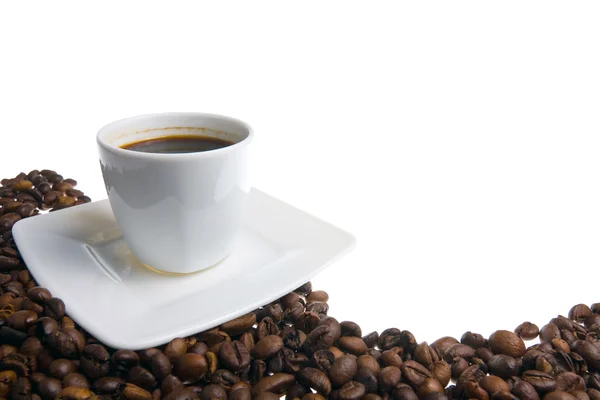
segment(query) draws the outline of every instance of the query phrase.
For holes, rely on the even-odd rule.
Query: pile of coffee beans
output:
[[[67,316],[65,304],[46,289],[38,286],[23,263],[11,234],[12,225],[20,219],[38,215],[41,210],[55,210],[91,201],[75,188],[77,182],[48,169],[2,180],[0,198],[0,399],[124,399],[128,400],[189,399],[274,400],[283,396],[287,399],[317,400],[327,398],[343,400],[365,399],[434,400],[467,399],[490,400],[600,400],[600,304],[573,306],[566,317],[559,315],[541,327],[526,321],[513,331],[499,330],[487,337],[468,331],[461,338],[443,337],[430,344],[418,341],[409,331],[392,328],[364,334],[359,325],[350,321],[339,321],[328,315],[328,293],[313,289],[309,282],[274,302],[208,331],[184,338],[176,338],[164,346],[137,351],[109,348],[92,337]],[[539,339],[539,343],[526,347],[525,341]]]

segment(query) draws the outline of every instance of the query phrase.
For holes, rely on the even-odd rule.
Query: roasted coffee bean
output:
[[[197,342],[197,343],[190,347],[188,350],[189,353],[192,353],[205,355],[209,350],[208,346],[206,343],[202,342]],[[252,336],[251,333],[250,336]]]
[[[197,382],[205,376],[208,365],[205,356],[198,354],[188,353],[180,356],[175,363],[174,374],[185,383],[192,383]]]
[[[517,366],[516,360],[512,357],[507,355],[502,354],[498,354],[493,356],[491,360],[487,364],[489,368],[491,374],[501,377],[501,378],[506,379],[515,374]]]
[[[456,357],[465,358],[463,359],[469,360],[475,357],[475,349],[465,344],[458,343],[452,345],[445,351],[443,359],[448,362],[452,362]]]
[[[280,301],[284,309],[290,309],[296,303],[302,301],[302,300],[301,296],[297,293],[293,292],[291,292],[281,298]]]
[[[52,296],[50,292],[46,289],[41,287],[36,287],[27,291],[27,296],[33,301],[39,304],[44,304],[49,300],[53,297]]]
[[[8,318],[8,325],[13,328],[22,331],[26,331],[29,326],[37,320],[38,316],[35,312],[28,310],[22,310],[14,313]]]
[[[111,357],[112,364],[116,372],[123,375],[127,373],[130,368],[134,366],[139,365],[140,361],[140,357],[136,352],[129,350],[117,350]],[[169,374],[167,373],[165,376]]]
[[[78,387],[82,388],[91,389],[90,384],[87,378],[82,374],[74,372],[67,375],[63,377],[62,381],[63,387]]]
[[[308,354],[313,354],[320,350],[324,350],[329,348],[333,345],[335,340],[334,336],[331,332],[331,329],[326,325],[319,325],[308,334],[305,342],[304,347]]]
[[[335,346],[331,346],[328,350],[333,354],[335,359],[342,357],[342,356],[347,355],[337,347]]]
[[[522,375],[522,379],[526,381],[532,385],[539,393],[545,393],[550,392],[555,390],[556,386],[556,382],[553,376],[550,374],[535,370],[527,370]]]
[[[83,349],[80,360],[80,367],[83,373],[90,378],[96,379],[107,375],[110,369],[110,355],[104,346],[97,344],[90,344]]]
[[[513,357],[520,357],[525,353],[526,349],[523,340],[514,333],[506,330],[498,330],[490,335],[489,341],[490,349],[496,354],[504,354]]]
[[[520,380],[512,386],[511,393],[518,397],[521,400],[539,400],[539,396],[534,386],[525,380]]]
[[[444,388],[437,379],[431,378],[427,378],[418,388],[417,393],[419,397],[424,399],[431,395],[435,393],[444,393]]]
[[[220,329],[224,331],[230,335],[239,335],[243,333],[252,327],[256,322],[256,313],[249,313],[228,322],[222,325]]]
[[[576,400],[576,397],[569,393],[562,391],[555,391],[548,393],[542,398],[545,400]]]
[[[244,344],[236,340],[235,341],[223,343],[220,349],[219,358],[220,362],[227,368],[235,372],[239,372],[250,365],[251,360],[250,355]]]
[[[329,307],[327,303],[325,302],[317,301],[315,301],[308,303],[305,310],[315,312],[319,314],[327,314]]]
[[[38,319],[35,323],[35,329],[36,333],[39,337],[44,338],[51,335],[59,330],[59,326],[56,320],[52,318],[48,317],[43,317]]]
[[[317,313],[313,312],[306,311],[299,315],[297,319],[295,320],[294,325],[297,328],[303,331],[308,334],[316,327],[317,327],[320,321],[320,317]]]
[[[484,337],[482,335],[468,331],[468,332],[464,333],[461,338],[460,341],[461,343],[469,346],[475,349],[486,346],[486,341]]]
[[[59,395],[62,388],[62,384],[60,380],[53,378],[44,378],[39,384],[39,393],[42,399],[47,400],[52,400],[56,399]]]
[[[296,293],[304,296],[308,296],[312,291],[312,286],[311,282],[307,282],[293,291],[296,292]]]
[[[176,361],[179,357],[187,352],[188,348],[188,342],[183,338],[176,338],[167,344],[164,353],[169,359],[172,363]]]
[[[14,371],[10,370],[6,370],[4,371],[0,371],[0,398],[7,398],[11,392],[13,387],[18,381],[18,376]]]
[[[274,335],[279,335],[280,331],[279,326],[275,323],[271,317],[265,317],[258,323],[257,328],[257,336],[258,340],[259,340],[267,336]]]
[[[199,396],[200,400],[227,400],[227,392],[222,386],[214,384],[209,384],[202,389]]]
[[[430,370],[433,366],[434,362],[438,361],[439,357],[436,351],[427,344],[427,342],[423,342],[416,346],[414,350],[413,357],[414,360],[420,363]]]
[[[284,311],[282,307],[279,303],[273,303],[275,304],[270,304],[257,311],[256,316],[256,320],[259,321],[267,317],[271,318],[275,323],[279,323],[282,320]]]
[[[312,355],[311,362],[311,366],[319,369],[327,373],[333,364],[335,360],[335,356],[331,351],[327,350],[319,350]]]
[[[354,322],[350,321],[344,321],[340,323],[341,331],[341,336],[354,336],[360,338],[362,337],[362,331],[359,325]]]
[[[358,367],[357,361],[355,357],[346,355],[336,359],[329,370],[328,373],[331,383],[333,387],[339,387],[352,380],[357,371]]]
[[[510,385],[503,379],[497,376],[488,376],[484,376],[479,382],[479,385],[491,395],[498,392],[510,392]]]
[[[24,377],[20,377],[14,385],[12,389],[11,398],[13,400],[28,400],[32,398],[32,387],[31,383],[29,379]]]
[[[341,324],[334,318],[329,316],[324,318],[319,321],[318,326],[328,326],[330,335],[334,338],[334,341],[336,341],[340,338],[341,334]]]
[[[57,298],[51,298],[47,300],[46,299],[44,309],[44,314],[47,316],[58,320],[65,316],[65,304],[61,299]]]
[[[252,394],[256,396],[261,393],[266,392],[270,392],[276,394],[280,394],[284,393],[288,389],[296,382],[296,378],[294,375],[283,373],[276,373],[272,375],[264,377],[257,383],[252,387]]]
[[[36,357],[44,350],[43,346],[41,342],[37,337],[33,336],[29,336],[23,343],[20,348],[19,352],[25,355]],[[3,358],[1,355],[0,359]]]
[[[335,400],[358,400],[363,398],[366,393],[366,389],[362,383],[354,381],[350,381],[334,392],[331,393],[331,398]]]
[[[329,299],[328,293],[322,290],[318,290],[316,291],[312,291],[306,298],[307,303],[316,302],[314,301],[323,302],[327,302]]]
[[[539,334],[541,343],[542,342],[550,342],[554,339],[557,338],[561,338],[560,330],[558,326],[556,324],[552,323],[548,323],[541,328]]]
[[[458,340],[454,338],[449,336],[445,336],[431,343],[431,347],[435,349],[438,353],[441,359],[442,358],[443,358],[445,353],[449,348],[455,344],[457,344],[460,342]],[[381,345],[381,340],[380,342],[380,347]]]
[[[181,388],[185,387],[184,386],[183,382],[178,378],[173,375],[168,375],[162,380],[161,385],[161,391],[163,395],[166,395],[177,389]]]
[[[409,384],[414,388],[418,388],[423,382],[427,378],[431,378],[431,373],[424,366],[419,363],[415,361],[410,360],[403,363],[401,369],[402,375],[405,381]]]
[[[274,335],[270,335],[264,337],[257,342],[254,347],[252,351],[252,356],[258,359],[263,360],[268,359],[278,353],[283,347],[283,340],[278,336]]]
[[[292,326],[287,326],[280,332],[280,337],[282,337],[284,344],[284,346],[296,351],[301,350],[306,342],[307,335],[303,331],[299,330]],[[254,342],[255,341],[251,340],[251,347],[254,348]]]
[[[389,366],[395,366],[400,368],[403,364],[403,361],[401,357],[401,352],[402,348],[396,347],[385,351],[381,354],[380,358],[380,362],[382,367]]]
[[[77,329],[65,329],[57,331],[46,337],[46,340],[53,352],[60,357],[72,359],[78,358],[85,345],[85,338]]]
[[[357,356],[365,354],[368,348],[364,342],[361,337],[351,336],[344,336],[339,339],[338,345],[340,349],[348,353],[353,354]]]
[[[403,383],[399,383],[391,392],[392,399],[397,400],[418,400],[416,392],[408,385]]]
[[[155,377],[160,380],[164,379],[171,374],[172,370],[172,364],[168,357],[164,353],[157,351],[152,357],[150,362],[151,370]],[[128,369],[137,364],[130,365],[125,369]]]
[[[382,391],[386,392],[394,388],[400,382],[401,374],[402,374],[400,368],[393,366],[389,366],[382,369],[381,370],[378,375],[378,379],[379,387]]]
[[[152,373],[146,369],[140,366],[133,366],[129,371],[127,378],[127,382],[131,383],[144,389],[148,391],[152,391],[156,385],[156,380]]]
[[[378,342],[379,336],[378,332],[374,331],[362,337],[363,340],[368,347],[368,348],[372,348],[376,346]]]
[[[367,393],[377,393],[379,385],[378,384],[377,374],[371,370],[366,368],[358,368],[358,369],[354,377],[354,380],[364,385]]]
[[[295,384],[289,388],[286,394],[286,400],[290,400],[298,398],[302,398],[305,394],[312,393],[309,387],[305,385],[300,383]],[[230,390],[229,394],[231,395],[232,391]]]
[[[310,367],[308,367],[299,371],[297,375],[298,380],[303,383],[310,387],[319,393],[324,395],[328,395],[331,391],[332,386],[330,381],[327,375],[322,371],[318,369]]]
[[[224,369],[219,369],[215,371],[210,375],[210,383],[215,384],[221,385],[227,390],[234,385],[239,382],[240,382],[240,378],[234,373],[228,370]]]
[[[277,400],[281,397],[280,396],[270,392],[263,392],[254,397],[254,400]]]
[[[589,306],[588,306],[584,304],[577,304],[571,308],[568,314],[568,316],[570,319],[575,321],[581,323],[588,317],[592,315],[592,311]]]
[[[251,366],[249,372],[249,379],[252,384],[254,384],[261,380],[264,375],[265,375],[267,368],[267,366],[265,362],[261,360],[254,360],[251,362]]]
[[[72,373],[79,371],[77,366],[72,360],[66,359],[55,359],[50,365],[50,373],[54,378],[61,379]]]
[[[357,368],[365,368],[370,370],[375,374],[377,374],[381,369],[381,368],[378,362],[373,356],[369,355],[363,355],[359,357],[358,357],[356,361],[357,361]]]
[[[560,391],[570,392],[580,390],[578,391],[582,391],[586,389],[586,385],[584,379],[576,373],[570,372],[565,372],[556,376],[556,386],[555,390]]]
[[[445,387],[447,386],[450,381],[451,377],[451,367],[446,361],[442,360],[437,360],[434,364],[431,370],[432,376],[436,379]]]

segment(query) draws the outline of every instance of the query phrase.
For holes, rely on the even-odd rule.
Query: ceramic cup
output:
[[[166,113],[139,116],[112,122],[101,129],[97,135],[101,166],[106,188],[112,209],[126,241],[134,255],[149,268],[168,273],[191,273],[216,265],[231,253],[241,222],[246,198],[251,187],[248,168],[249,149],[253,136],[252,129],[244,122],[224,116],[198,113]],[[123,149],[121,146],[148,139],[182,135],[195,135],[219,138],[234,142],[230,146],[210,151],[187,153],[147,153]]]

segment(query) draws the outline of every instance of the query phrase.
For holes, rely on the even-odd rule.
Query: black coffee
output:
[[[182,135],[180,136],[172,136],[148,139],[123,145],[120,148],[141,152],[152,153],[182,153],[203,152],[227,147],[235,143],[225,140],[212,137],[189,135]]]

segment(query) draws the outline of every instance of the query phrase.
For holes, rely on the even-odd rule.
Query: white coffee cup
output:
[[[248,167],[249,149],[253,136],[252,129],[244,122],[224,116],[199,113],[164,113],[139,116],[112,122],[101,129],[97,134],[102,172],[111,206],[126,241],[134,255],[145,265],[162,272],[175,273],[190,273],[214,266],[228,256],[233,248],[240,225],[247,195],[251,187]],[[125,145],[149,139],[183,135],[193,135],[223,139],[235,143],[230,146],[208,151],[185,153],[147,153],[120,148]]]

